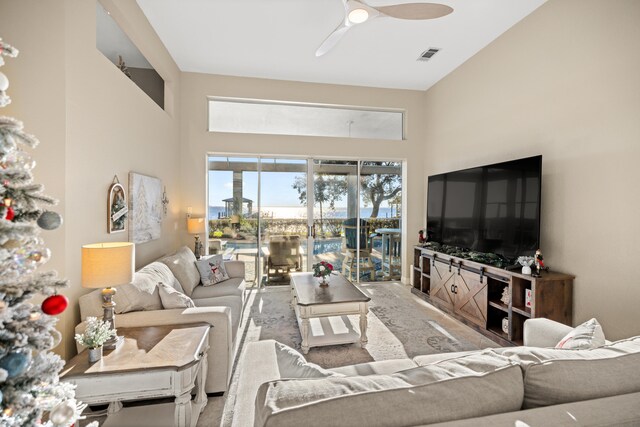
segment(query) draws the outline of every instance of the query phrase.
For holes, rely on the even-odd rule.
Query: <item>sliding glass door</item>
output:
[[[354,247],[348,249],[345,243],[345,225],[350,219],[357,220],[358,198],[357,176],[358,170],[357,161],[315,159],[312,164],[313,168],[313,222],[312,226],[313,252],[312,263],[323,261],[330,263],[336,271],[340,271],[346,275],[352,271],[346,269],[345,257],[355,254]],[[356,278],[356,272],[353,272],[352,279]]]
[[[401,162],[387,162],[344,160],[209,156],[209,195],[209,253],[222,253],[226,259],[237,259],[245,262],[248,281],[267,284],[287,284],[290,272],[309,271],[314,263],[326,261],[352,281],[397,280],[400,276],[402,166]]]
[[[307,209],[306,191],[308,162],[303,159],[262,158],[260,163],[261,167],[260,182],[260,231],[262,252],[261,257],[265,282],[271,284],[288,284],[290,272],[307,271],[309,217]]]
[[[360,190],[360,211],[361,220],[367,225],[367,232],[370,240],[369,245],[375,269],[375,280],[399,280],[401,276],[401,250],[402,180],[402,162],[361,161],[359,174]]]
[[[207,244],[209,254],[222,254],[225,260],[238,260],[245,262],[245,275],[247,281],[259,282],[261,275],[261,271],[259,251],[259,208],[258,204],[259,186],[259,159],[255,157],[217,157],[211,156],[208,160],[209,169],[208,174],[208,209],[209,233]]]

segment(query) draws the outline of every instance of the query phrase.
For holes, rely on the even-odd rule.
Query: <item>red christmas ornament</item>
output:
[[[63,295],[54,295],[49,297],[44,300],[41,306],[44,313],[50,315],[57,315],[63,312],[67,308],[68,304],[68,299]]]
[[[14,219],[15,215],[14,209],[10,206],[8,206],[7,209],[5,219],[11,221]]]

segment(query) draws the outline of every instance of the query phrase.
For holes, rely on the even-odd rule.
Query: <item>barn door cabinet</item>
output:
[[[502,345],[521,345],[523,337],[523,324],[527,318],[544,317],[569,325],[572,319],[574,275],[552,272],[543,272],[541,277],[534,277],[435,252],[421,247],[414,247],[414,268],[412,292],[462,321]],[[505,304],[501,299],[505,288],[510,296],[509,304]]]

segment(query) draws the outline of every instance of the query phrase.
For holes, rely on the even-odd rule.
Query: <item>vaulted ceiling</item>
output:
[[[423,20],[405,20],[388,17],[371,19],[350,29],[335,47],[323,56],[316,57],[315,52],[324,40],[345,18],[344,0],[136,0],[181,71],[287,80],[404,89],[425,90],[432,86],[545,2],[544,0],[443,0],[438,2],[453,7],[453,13],[437,19]],[[439,52],[428,61],[416,61],[420,54],[430,48],[440,48]],[[380,6],[418,1],[368,0],[371,6]]]

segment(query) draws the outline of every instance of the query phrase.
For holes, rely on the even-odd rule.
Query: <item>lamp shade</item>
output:
[[[127,242],[110,242],[106,243],[89,244],[82,246],[82,286],[86,288],[98,288],[113,287],[130,283],[133,281],[134,271],[135,247],[133,243]]]
[[[201,234],[205,232],[205,219],[203,218],[189,218],[187,224],[188,233],[191,234]]]

